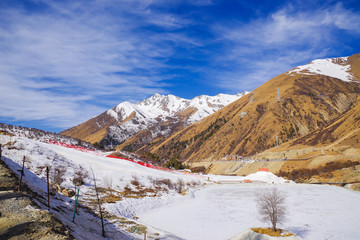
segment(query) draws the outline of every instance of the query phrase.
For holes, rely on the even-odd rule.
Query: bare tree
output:
[[[271,189],[273,190],[269,190],[259,193],[256,194],[256,200],[259,213],[261,217],[261,220],[266,222],[270,222],[274,231],[276,231],[277,224],[280,224],[284,222],[286,218],[285,194],[276,188]]]
[[[110,193],[111,195],[112,193],[112,178],[108,176],[105,176],[103,179],[103,184]]]

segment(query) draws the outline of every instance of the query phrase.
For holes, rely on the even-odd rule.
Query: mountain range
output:
[[[200,161],[205,159],[214,160],[228,154],[234,154],[244,156],[254,155],[272,147],[276,144],[276,139],[281,143],[303,136],[317,129],[324,128],[349,110],[360,94],[358,69],[359,59],[359,54],[350,57],[318,60],[284,73],[270,80],[256,89],[245,97],[238,100],[199,122],[189,126],[167,140],[156,145],[150,150],[162,157],[175,157],[183,160]]]
[[[214,96],[208,96],[204,95],[196,97],[190,100],[181,98],[173,95],[166,95],[155,94],[149,98],[137,103],[123,102],[101,114],[79,125],[67,130],[63,131],[62,134],[84,140],[93,143],[98,143],[108,149],[115,147],[125,142],[130,138],[138,136],[141,146],[150,142],[156,138],[167,137],[177,131],[214,113],[228,104],[240,98],[249,92],[244,92],[235,95],[221,94]]]
[[[360,86],[360,53],[349,57],[345,57],[314,60],[308,64],[290,70],[271,79],[248,94],[244,93],[234,96],[221,94],[214,97],[203,96],[197,97],[192,100],[184,100],[173,95],[163,96],[157,94],[136,104],[122,103],[100,115],[63,133],[70,136],[93,142],[100,142],[109,147],[114,147],[118,150],[125,150],[151,156],[155,159],[169,159],[174,158],[194,166],[215,162],[227,155],[233,155],[255,159],[264,158],[286,158],[293,149],[309,149],[316,146],[335,146],[340,144],[343,150],[335,151],[342,156],[346,156],[346,149],[353,148],[355,155],[359,154],[356,149],[360,146],[359,128]],[[297,150],[295,158],[301,158],[303,154],[308,154],[308,150]]]

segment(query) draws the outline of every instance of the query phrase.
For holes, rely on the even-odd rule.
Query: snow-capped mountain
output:
[[[185,99],[172,95],[161,95],[156,93],[151,97],[135,104],[124,102],[109,110],[106,113],[113,117],[118,123],[120,123],[127,119],[131,114],[136,113],[136,118],[145,121],[165,121],[170,117],[174,117],[179,116],[179,114],[190,108],[196,109],[196,111],[188,117],[185,121],[187,125],[198,121],[222,108],[232,102],[247,94],[247,92],[234,95],[220,94],[213,96],[209,96],[203,95],[196,97],[191,100]]]
[[[138,133],[144,130],[149,130],[146,142],[151,141],[154,137],[166,136],[172,132],[180,123],[181,127],[185,127],[206,117],[247,94],[249,92],[245,92],[234,95],[220,94],[213,96],[201,95],[190,100],[171,95],[161,95],[156,93],[152,96],[137,103],[123,102],[111,109],[98,116],[93,118],[86,122],[63,132],[64,135],[76,137],[93,143],[102,141],[103,144],[109,147],[113,147],[123,142]]]
[[[207,117],[198,124],[194,124],[175,133],[162,141],[155,142],[145,150],[161,159],[169,159],[174,158],[187,163],[196,163],[203,167],[211,161],[217,161],[225,155],[252,156],[271,148],[280,141],[283,148],[287,142],[294,144],[324,145],[334,142],[339,138],[348,139],[349,145],[353,146],[357,145],[359,123],[357,112],[353,110],[358,108],[360,93],[360,53],[349,57],[315,60],[306,65],[297,67],[271,79],[254,90],[251,95],[235,101],[225,108]],[[278,154],[280,158],[286,156]]]

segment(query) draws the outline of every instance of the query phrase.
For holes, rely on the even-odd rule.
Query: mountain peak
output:
[[[216,96],[209,96],[203,95],[200,97],[196,97],[190,100],[178,97],[172,94],[166,95],[155,93],[154,95],[137,103],[123,102],[102,114],[76,127],[80,129],[79,132],[83,133],[81,137],[85,140],[93,142],[98,142],[106,138],[106,142],[113,146],[120,143],[142,131],[151,131],[147,137],[149,141],[159,135],[164,135],[168,134],[178,126],[186,126],[202,119],[217,111],[227,105],[243,96],[244,94],[231,95],[225,94],[219,94]],[[77,135],[76,129],[68,135]]]

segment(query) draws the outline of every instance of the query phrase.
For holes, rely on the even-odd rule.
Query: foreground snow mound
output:
[[[244,232],[234,237],[229,239],[230,240],[301,240],[303,239],[295,235],[290,236],[286,237],[274,237],[264,234],[257,233],[253,231],[250,229],[249,229]]]
[[[287,182],[288,181],[281,177],[279,177],[270,172],[269,172],[260,171],[255,173],[247,175],[245,178],[250,180],[253,181],[260,181],[270,183],[274,183],[279,184]]]
[[[289,183],[291,182],[281,177],[279,177],[270,172],[269,172],[260,171],[255,173],[247,175],[248,176],[234,176],[214,175],[208,175],[209,179],[209,180],[214,181],[220,183],[248,183],[255,182],[259,183],[278,184]]]

